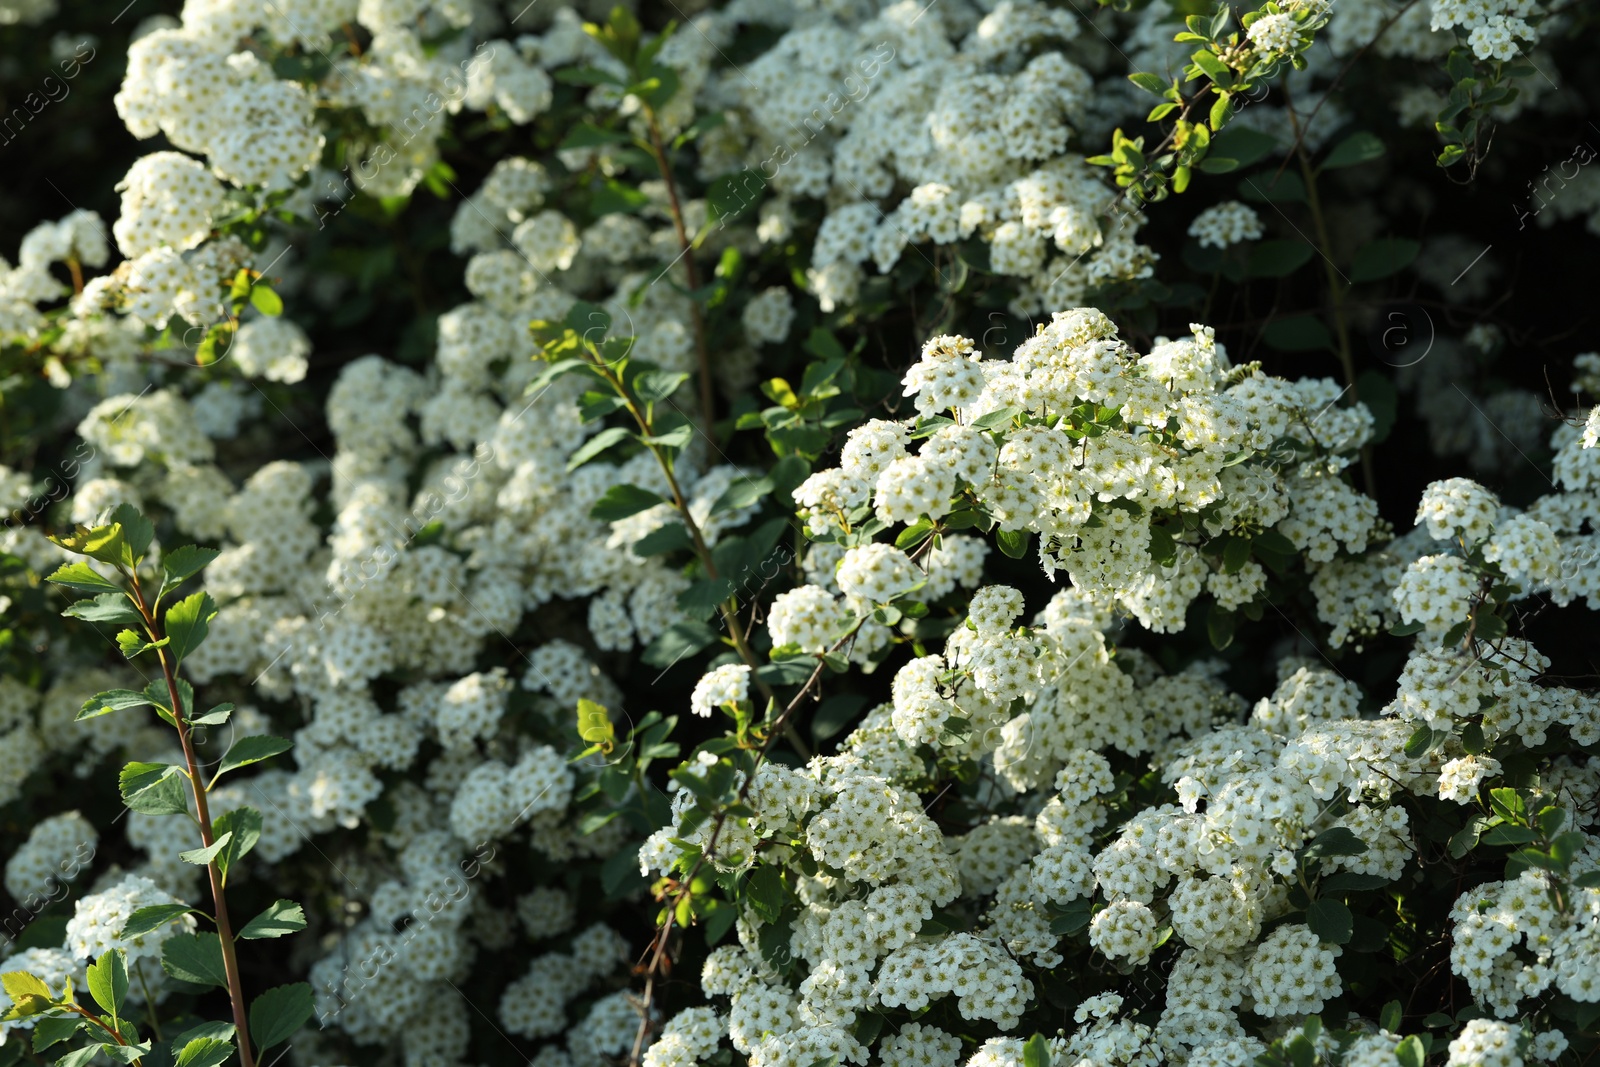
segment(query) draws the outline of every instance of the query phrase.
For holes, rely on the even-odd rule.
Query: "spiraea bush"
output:
[[[1600,339],[1576,285],[1596,238],[1594,10],[1555,3],[936,0],[740,0],[626,7],[514,0],[224,0],[0,3],[0,151],[24,159],[0,202],[0,561],[0,845],[4,852],[0,1064],[645,1067],[1584,1064],[1600,1046],[1600,701],[1592,660],[1600,579]]]

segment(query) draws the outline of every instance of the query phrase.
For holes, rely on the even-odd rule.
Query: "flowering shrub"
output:
[[[1594,11],[1533,4],[1048,5],[1035,0],[598,6],[415,0],[191,0],[168,11],[1,0],[3,144],[42,159],[1,202],[0,457],[0,837],[4,851],[0,1062],[219,1064],[867,1065],[1583,1063],[1600,1042],[1599,701],[1586,655],[1600,596],[1600,341],[1559,290],[1600,216],[1579,128],[1595,71],[1576,50]]]

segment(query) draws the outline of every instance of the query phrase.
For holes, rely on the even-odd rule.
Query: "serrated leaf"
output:
[[[227,986],[227,980],[220,940],[217,934],[212,932],[174,934],[164,942],[162,948],[161,966],[168,975],[178,980],[201,985]]]
[[[187,720],[191,725],[220,725],[226,723],[235,709],[235,705],[224,702],[213,707],[203,715],[192,717]]]
[[[217,606],[208,593],[198,592],[183,599],[168,609],[163,624],[175,666],[179,664],[204,641],[208,633],[209,623],[217,614]]]
[[[132,659],[143,652],[167,646],[170,642],[170,638],[163,638],[155,642],[147,642],[145,636],[131,629],[124,629],[115,636],[119,648],[127,658]]]
[[[132,913],[117,936],[121,940],[133,940],[160,929],[196,909],[183,904],[160,904],[141,908]]]
[[[113,524],[91,528],[77,525],[72,534],[48,537],[51,541],[71,551],[114,566],[124,565],[128,550],[121,525]]]
[[[260,1051],[287,1040],[311,1019],[314,1013],[314,1002],[310,985],[302,982],[270,989],[258,996],[251,1004],[249,1014],[250,1036]]]
[[[113,623],[128,626],[136,626],[142,624],[142,618],[126,594],[120,591],[99,594],[90,599],[77,601],[62,612],[63,616],[99,623]]]
[[[119,786],[123,802],[133,811],[151,815],[188,814],[187,795],[184,777],[177,766],[154,763],[130,762],[119,773]]]
[[[253,764],[290,750],[293,746],[292,742],[286,739],[269,735],[255,735],[242,738],[232,744],[224,755],[215,775],[219,776],[229,771]]]
[[[218,865],[225,883],[230,869],[254,848],[261,835],[263,820],[261,813],[252,807],[242,806],[218,817],[214,822],[214,831],[218,834],[229,834],[228,847],[218,857]]]
[[[96,695],[85,702],[76,717],[75,721],[81,721],[117,711],[145,706],[150,703],[144,693],[123,689],[106,690]]]
[[[33,974],[23,971],[14,971],[0,974],[0,987],[16,1002],[25,997],[32,996],[53,1000],[54,996],[45,982]]]
[[[93,1044],[73,1051],[56,1060],[56,1067],[84,1067],[88,1064],[107,1047],[115,1048],[115,1045],[102,1045]]]
[[[245,925],[239,932],[238,937],[245,939],[261,939],[281,937],[306,928],[306,921],[303,909],[298,903],[284,899],[279,899]]]
[[[188,1041],[178,1050],[173,1067],[216,1067],[228,1058],[234,1051],[232,1043],[228,1040],[211,1037],[198,1037]]]
[[[86,971],[86,982],[89,992],[101,1009],[114,1017],[119,1016],[126,998],[129,982],[125,959],[120,948],[104,952],[95,962],[89,965]]]
[[[45,1017],[37,1019],[34,1025],[32,1040],[32,1047],[35,1052],[40,1052],[70,1037],[82,1026],[89,1025],[77,1015],[67,1017]]]
[[[145,555],[154,537],[154,524],[133,505],[128,503],[122,503],[113,508],[109,516],[110,523],[120,528],[123,541],[132,556],[124,556],[125,563],[130,566]]]
[[[226,833],[215,838],[210,846],[179,852],[179,858],[186,862],[199,866],[208,866],[216,856],[227,847],[231,838],[231,834]]]
[[[184,545],[163,556],[162,565],[164,583],[163,590],[172,588],[198,573],[216,559],[220,552],[215,549],[198,547],[193,545]]]
[[[655,403],[672,396],[692,376],[687,373],[658,370],[651,370],[638,375],[632,384],[635,395],[640,399],[648,403]]]
[[[122,593],[121,587],[97,572],[87,562],[79,561],[63,565],[44,579],[49,582],[82,591],[97,593],[111,592]]]
[[[612,522],[627,518],[665,502],[657,494],[630,484],[620,484],[611,487],[589,511],[589,517],[599,522]]]

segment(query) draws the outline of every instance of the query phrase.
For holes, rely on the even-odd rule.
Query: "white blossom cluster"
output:
[[[736,923],[737,940],[707,960],[701,983],[714,1008],[696,1009],[696,1027],[726,1012],[726,1035],[753,1062],[798,1063],[806,1055],[837,1055],[843,1062],[1021,1064],[1020,1018],[1040,1001],[1034,973],[1091,951],[1126,972],[1148,966],[1169,939],[1179,947],[1165,979],[1165,1004],[1150,1025],[1116,1017],[1121,1003],[1087,1001],[1056,1040],[1096,1063],[1248,1063],[1266,1049],[1260,1036],[1328,1004],[1344,992],[1347,946],[1323,938],[1293,900],[1311,848],[1330,834],[1349,834],[1362,846],[1323,860],[1322,878],[1402,879],[1419,860],[1420,841],[1403,800],[1420,797],[1467,804],[1502,779],[1497,752],[1540,746],[1557,729],[1579,744],[1600,740],[1600,699],[1540,677],[1550,664],[1527,640],[1500,637],[1471,648],[1440,646],[1444,630],[1467,618],[1491,571],[1517,583],[1510,596],[1550,590],[1564,541],[1591,515],[1600,474],[1575,427],[1558,430],[1558,492],[1522,514],[1461,478],[1434,483],[1421,494],[1417,529],[1397,539],[1338,473],[1371,429],[1365,409],[1316,408],[1338,388],[1233,371],[1204,330],[1142,356],[1127,352],[1095,312],[1060,314],[1009,361],[976,359],[964,338],[936,337],[905,378],[919,414],[901,421],[871,421],[851,432],[838,467],[819,472],[794,494],[818,554],[812,583],[778,596],[768,622],[773,645],[818,653],[838,647],[876,611],[926,594],[924,553],[854,536],[855,529],[879,519],[891,540],[897,527],[987,507],[1000,527],[1055,535],[1038,554],[1042,569],[1065,569],[1072,585],[1031,616],[1018,589],[980,584],[941,648],[933,641],[895,671],[891,694],[834,753],[798,769],[762,764],[742,801],[755,814],[686,823],[690,790],[678,791],[672,821],[640,849],[646,874],[683,870],[683,841],[727,871],[776,865],[799,901],[775,947],[768,915],[745,907]],[[1182,566],[1160,571],[1148,557],[1151,514],[1194,512],[1205,536],[1275,529],[1308,559],[1324,623],[1345,629],[1346,640],[1406,621],[1426,623],[1411,649],[1392,699],[1376,701],[1330,663],[1283,659],[1277,688],[1252,706],[1218,680],[1219,664],[1196,663],[1176,674],[1117,644],[1121,615],[1133,615],[1149,630],[1181,610],[1208,587],[1203,577],[1189,591],[1164,592],[1182,581]],[[1547,890],[1543,874],[1463,893],[1453,916],[1452,967],[1503,1019],[1519,1017],[1547,989],[1593,1000],[1598,890],[1582,890],[1564,912]],[[994,784],[972,790],[965,831],[928,819],[931,760],[972,760]],[[919,1011],[948,997],[964,1023],[962,1036],[922,1023],[866,1041],[858,1024],[872,1012]],[[1115,765],[1164,782],[1177,801],[1115,811]],[[1581,759],[1552,772],[1588,830],[1600,777]],[[1452,1063],[1512,1047],[1490,1024],[1469,1024],[1451,1046]],[[1120,586],[1076,557],[1146,547]],[[1095,435],[1067,436],[1068,415],[1110,408],[1124,420]],[[1179,560],[1216,577],[1200,536],[1175,538]],[[1352,1046],[1349,1063],[1392,1061],[1397,1037]],[[1173,613],[1150,612],[1146,579],[1165,593],[1188,598]],[[1094,541],[1088,516],[1117,526],[1110,542]],[[679,1038],[662,1037],[662,1063],[683,1055]],[[1434,744],[1411,751],[1418,727],[1436,731]],[[1573,873],[1593,870],[1593,837]],[[1285,449],[1281,439],[1305,432],[1308,449]],[[708,693],[724,683],[722,667],[700,683]]]

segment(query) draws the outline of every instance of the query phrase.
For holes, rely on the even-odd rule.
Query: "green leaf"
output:
[[[1339,143],[1329,154],[1322,164],[1320,170],[1335,169],[1357,165],[1374,160],[1384,155],[1386,150],[1382,140],[1370,132],[1362,131],[1354,134]]]
[[[1435,732],[1426,723],[1418,726],[1409,738],[1403,748],[1403,752],[1408,758],[1415,759],[1422,757],[1435,746],[1437,739]]]
[[[42,979],[22,970],[0,974],[0,987],[15,1001],[20,1001],[25,997],[33,996],[51,1000],[55,999],[46,983]]]
[[[744,895],[758,916],[765,922],[775,921],[781,914],[788,895],[785,888],[780,870],[771,864],[757,867],[745,884]]]
[[[706,201],[709,220],[724,224],[734,221],[746,214],[759,203],[767,188],[766,180],[758,169],[744,169],[715,178],[707,188]]]
[[[684,525],[680,522],[672,522],[662,526],[641,538],[633,544],[632,550],[635,555],[645,558],[673,551],[693,549],[693,542]]]
[[[260,939],[280,937],[304,929],[307,925],[302,907],[293,901],[279,899],[245,925],[237,935],[243,939]]]
[[[1353,914],[1343,902],[1333,898],[1323,897],[1312,901],[1307,913],[1307,926],[1325,943],[1344,945],[1350,941],[1354,927]]]
[[[633,383],[633,390],[636,396],[647,403],[655,403],[670,397],[692,376],[688,373],[653,370],[639,374]]]
[[[250,289],[250,304],[264,316],[275,317],[282,315],[284,307],[281,297],[270,287],[258,283]]]
[[[1034,1033],[1025,1043],[1023,1047],[1023,1055],[1024,1067],[1051,1067],[1052,1058],[1048,1042],[1042,1034]]]
[[[604,706],[586,698],[580,698],[577,703],[578,732],[580,739],[589,744],[599,744],[608,752],[615,741],[615,726],[610,717],[609,711]]]
[[[217,606],[208,593],[198,592],[183,599],[168,609],[164,621],[166,637],[170,642],[175,667],[204,641],[208,632],[209,622],[217,615]]]
[[[199,866],[208,866],[218,854],[227,847],[231,838],[231,834],[223,834],[213,840],[211,845],[196,849],[188,850],[179,853],[179,858],[189,863]]]
[[[1364,854],[1369,847],[1350,828],[1342,826],[1333,826],[1316,835],[1306,848],[1307,856],[1354,856]]]
[[[145,555],[154,537],[154,524],[131,504],[124,503],[116,506],[110,513],[110,521],[121,528],[123,541],[132,557],[124,556],[124,562],[130,567]]]
[[[1018,559],[1026,555],[1031,535],[1028,530],[999,530],[996,535],[997,543],[1002,553],[1011,558]]]
[[[196,574],[215,560],[220,553],[215,549],[184,545],[163,556],[162,565],[164,579],[163,591],[175,587]]]
[[[1291,274],[1310,260],[1315,252],[1311,245],[1301,240],[1272,239],[1259,242],[1250,247],[1246,276],[1255,278],[1282,277]]]
[[[1207,634],[1212,646],[1219,651],[1225,649],[1232,643],[1236,626],[1236,618],[1233,613],[1222,608],[1213,601],[1207,614]]]
[[[1277,148],[1277,139],[1269,134],[1240,125],[1235,125],[1214,136],[1211,143],[1211,152],[1234,161],[1238,167],[1248,166],[1261,160]]]
[[[287,1040],[314,1016],[314,1002],[310,985],[302,982],[269,989],[252,1002],[249,1013],[250,1036],[260,1051]]]
[[[232,744],[224,755],[216,775],[219,776],[229,771],[262,761],[287,751],[293,747],[293,743],[286,739],[268,735],[256,735],[242,738]]]
[[[93,1060],[96,1055],[109,1048],[117,1048],[114,1044],[107,1043],[105,1044],[92,1044],[69,1053],[56,1060],[56,1067],[86,1067]]]
[[[63,616],[99,623],[113,623],[132,626],[141,625],[142,618],[127,595],[121,591],[112,593],[102,593],[90,599],[75,602],[62,612]]]
[[[63,565],[44,580],[82,591],[98,593],[109,592],[122,593],[121,587],[98,573],[87,562],[80,561]]]
[[[121,940],[134,940],[162,928],[195,909],[183,904],[160,904],[141,908],[132,913],[117,936]]]
[[[1196,66],[1200,67],[1212,80],[1222,84],[1231,82],[1231,72],[1229,67],[1214,53],[1206,49],[1201,49],[1194,52],[1191,57]]]
[[[104,953],[86,970],[86,982],[89,992],[101,1009],[114,1017],[119,1016],[127,994],[129,982],[125,959],[121,949],[113,949]]]
[[[1292,352],[1334,350],[1334,339],[1322,321],[1313,315],[1296,315],[1269,323],[1263,331],[1262,338],[1269,346],[1280,351]]]
[[[608,427],[598,432],[573,453],[569,459],[566,468],[569,472],[577,469],[615,445],[631,437],[631,431],[621,427]]]
[[[1261,173],[1243,178],[1238,188],[1239,198],[1253,202],[1294,203],[1305,202],[1307,198],[1305,185],[1299,175],[1291,171],[1285,171],[1281,174]]]
[[[32,1040],[32,1047],[35,1052],[41,1052],[45,1049],[70,1037],[82,1026],[90,1025],[80,1017],[75,1015],[66,1017],[42,1017],[35,1021]]]
[[[1169,87],[1169,83],[1156,74],[1148,72],[1137,72],[1129,75],[1128,79],[1136,86],[1159,97],[1164,97]]]
[[[113,524],[91,528],[78,526],[71,535],[49,536],[51,541],[72,552],[115,566],[128,566],[126,560],[131,558],[121,525]]]
[[[690,620],[675,623],[658,635],[641,656],[642,661],[649,666],[665,669],[715,643],[719,635],[713,628],[701,621]]]
[[[260,837],[263,825],[262,813],[251,807],[243,806],[220,815],[214,822],[214,831],[218,834],[229,834],[228,846],[218,857],[218,866],[225,882],[230,869],[254,848]]]
[[[1426,1057],[1426,1051],[1420,1038],[1416,1035],[1411,1035],[1403,1039],[1396,1048],[1395,1054],[1400,1067],[1423,1067]]]
[[[630,484],[620,484],[611,487],[589,511],[590,518],[603,522],[612,522],[627,518],[664,502],[657,494]]]
[[[1021,407],[1009,407],[990,412],[973,421],[971,428],[986,431],[996,430],[1009,426],[1016,417],[1024,412]]]
[[[183,775],[176,766],[154,763],[129,762],[119,774],[119,786],[123,802],[132,811],[151,815],[188,814],[187,792]]]
[[[1538,834],[1531,829],[1510,824],[1502,824],[1488,828],[1479,839],[1480,843],[1490,846],[1521,846],[1538,840]]]
[[[604,129],[588,122],[582,122],[572,129],[560,143],[557,150],[561,151],[612,144],[633,144],[633,137],[625,131]],[[599,84],[616,80],[600,71],[592,71],[598,79],[586,84]]]
[[[861,694],[841,693],[825,698],[816,708],[811,717],[811,732],[814,739],[819,742],[826,740],[843,731],[866,707],[867,697]]]
[[[216,932],[174,934],[164,942],[162,948],[161,966],[168,975],[178,980],[196,984],[226,987],[227,981],[220,940]]]
[[[648,205],[649,201],[648,194],[637,188],[612,178],[607,178],[591,195],[589,207],[591,214],[597,217],[619,213],[633,213]]]
[[[754,505],[773,490],[772,482],[765,477],[756,479],[746,477],[728,487],[718,498],[712,507],[711,514],[714,516]]]
[[[1412,263],[1420,251],[1420,243],[1414,240],[1399,238],[1387,238],[1369,242],[1357,251],[1348,276],[1353,283],[1372,281],[1393,275]]]
[[[124,629],[115,636],[119,648],[127,658],[132,659],[143,652],[167,646],[170,642],[170,638],[164,638],[155,642],[147,642],[144,636],[131,629]]]
[[[216,1067],[227,1059],[234,1051],[232,1043],[227,1040],[209,1037],[198,1037],[190,1040],[184,1044],[178,1052],[174,1061],[175,1067]]]
[[[186,721],[191,725],[220,725],[227,722],[236,705],[224,702],[215,706],[203,715],[189,717]]]
[[[144,693],[123,689],[114,689],[97,694],[84,703],[74,721],[81,721],[117,711],[146,706],[149,702]]]
[[[1321,879],[1318,890],[1327,894],[1362,891],[1380,888],[1388,884],[1392,880],[1382,875],[1353,872],[1339,872]]]
[[[1399,1001],[1391,1001],[1385,1004],[1379,1015],[1379,1024],[1381,1029],[1391,1033],[1398,1034],[1403,1023],[1402,1007]]]
[[[1161,566],[1171,566],[1177,559],[1177,543],[1171,531],[1160,525],[1150,526],[1149,551],[1153,562]]]

